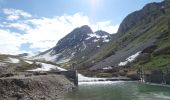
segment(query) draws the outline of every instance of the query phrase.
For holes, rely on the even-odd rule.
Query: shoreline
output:
[[[73,90],[75,87],[76,86],[65,77],[66,76],[60,75],[38,75],[40,76],[26,77],[16,77],[18,76],[11,78],[13,77],[5,78],[0,78],[0,100],[7,100],[11,99],[18,100],[30,100],[28,99],[35,100],[50,100],[59,99],[63,95],[68,92]]]

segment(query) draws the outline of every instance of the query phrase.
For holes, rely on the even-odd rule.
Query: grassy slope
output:
[[[35,63],[31,64],[28,63],[23,59],[17,56],[11,55],[0,54],[0,62],[1,66],[0,64],[0,69],[5,66],[7,71],[22,71],[34,69],[42,66],[40,66],[40,65]],[[9,58],[12,58],[20,60],[19,61],[18,63],[12,63]],[[32,62],[34,62],[33,60]]]
[[[164,16],[162,16],[160,17],[152,23],[147,24],[143,23],[139,23],[128,31],[127,33],[120,37],[116,39],[114,39],[105,46],[101,51],[102,52],[97,53],[95,56],[88,60],[83,63],[91,65],[91,61],[97,62],[108,57],[113,54],[117,51],[120,50],[125,47],[126,44],[131,45],[131,47],[129,49],[142,43],[145,42],[151,38],[156,37],[154,36],[159,36],[162,32],[167,31],[168,27],[167,26],[168,21],[168,17]],[[161,41],[160,39],[160,44],[158,44],[160,48],[163,45],[167,45],[169,41],[169,39],[162,39]],[[86,65],[85,67],[87,67]],[[137,34],[138,33],[140,34]]]
[[[155,35],[159,35],[160,36],[164,34],[165,32],[166,34],[167,35],[160,37],[162,38],[158,38],[156,45],[158,46],[156,50],[154,51],[160,50],[158,49],[170,46],[170,32],[168,28],[168,26],[169,16],[165,16],[167,17],[163,17],[163,19],[162,19],[157,23],[156,24],[151,30],[145,33],[139,38],[138,37],[138,41],[145,41],[151,37]],[[169,67],[170,63],[170,54],[164,54],[154,55],[154,52],[149,55],[151,55],[150,60],[145,63],[141,63],[143,64],[139,63],[143,61],[134,62],[136,63],[134,65],[136,69],[137,68],[140,66],[141,66],[146,70],[164,69],[168,67]]]
[[[100,61],[105,58],[113,54],[113,50],[115,52],[123,48],[125,43],[132,46],[136,46],[144,42],[145,42],[154,37],[156,38],[162,35],[162,33],[169,32],[168,25],[169,16],[165,15],[167,16],[162,16],[158,18],[158,19],[151,23],[147,24],[140,23],[129,30],[126,34],[119,38],[115,40],[114,40],[104,47],[103,50],[95,55],[96,56],[92,58],[85,62],[86,63],[90,64],[92,60],[96,62]],[[139,66],[143,66],[145,69],[150,70],[163,68],[163,66],[166,66],[170,64],[170,55],[160,55],[154,56],[152,53],[151,56],[150,61],[147,61],[149,62],[142,64],[138,64],[141,62],[137,62],[134,64],[135,68]],[[157,39],[156,45],[159,47],[157,49],[168,46],[170,46],[170,35],[166,35],[168,36]],[[141,32],[140,34],[135,34],[138,33]],[[140,31],[143,30],[144,28],[144,31]],[[129,49],[131,49],[130,47]]]

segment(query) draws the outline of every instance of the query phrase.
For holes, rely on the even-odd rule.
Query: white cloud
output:
[[[69,15],[57,16],[49,18],[45,17],[37,18],[33,18],[31,14],[28,13],[21,10],[11,9],[4,9],[4,12],[7,16],[8,20],[15,20],[17,21],[12,23],[10,22],[6,22],[2,23],[2,26],[6,27],[4,28],[9,28],[10,31],[2,30],[1,30],[3,34],[3,38],[7,38],[3,40],[1,40],[2,36],[1,32],[0,33],[0,39],[1,44],[0,45],[0,46],[4,48],[0,48],[0,52],[6,52],[4,51],[11,53],[11,51],[16,53],[16,52],[20,53],[24,51],[22,50],[20,50],[20,46],[24,43],[28,43],[31,44],[30,48],[35,49],[33,48],[37,48],[40,50],[45,50],[55,46],[58,41],[74,29],[74,28],[79,27],[83,25],[89,25],[92,29],[93,31],[102,30],[103,30],[110,33],[116,33],[117,30],[119,25],[112,25],[111,21],[105,21],[93,23],[90,22],[90,18],[80,13],[76,13],[72,15]],[[19,35],[15,35],[18,33],[14,33],[10,28],[15,28],[23,31],[23,33]],[[27,19],[17,20],[15,19],[19,19],[22,15],[22,17],[32,17],[31,18]],[[14,17],[10,19],[11,18],[8,17],[14,15],[19,16],[19,18],[15,17],[17,18]],[[10,40],[12,42],[9,42],[9,38]],[[4,41],[6,42],[1,42],[2,41]],[[6,34],[6,35],[4,34],[5,32]],[[16,42],[13,41],[17,40],[16,41]],[[7,37],[9,36],[10,38]],[[5,43],[8,42],[10,43]]]
[[[14,32],[11,32],[7,30],[1,30],[0,28],[0,53],[11,54],[16,54],[20,52],[20,49],[19,48],[22,43],[22,39],[21,39],[19,34]]]
[[[24,23],[9,23],[4,25],[3,26],[3,27],[10,28],[14,28],[24,31],[31,29],[29,25]]]
[[[3,9],[4,14],[8,15],[7,16],[7,20],[12,20],[10,21],[17,20],[21,17],[23,17],[27,18],[32,17],[32,15],[28,13],[23,11],[24,10],[19,10],[11,8],[7,9]]]
[[[91,26],[94,31],[101,30],[105,31],[111,34],[116,33],[119,27],[119,25],[112,25],[111,21],[105,21],[101,22],[97,22],[96,24],[92,25]]]

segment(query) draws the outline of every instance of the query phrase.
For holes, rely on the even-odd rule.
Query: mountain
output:
[[[117,68],[119,69],[126,68],[124,69],[131,68],[128,70],[135,70],[135,74],[137,69],[141,66],[145,69],[149,71],[164,68],[170,65],[169,61],[170,61],[170,20],[170,4],[169,0],[164,1],[159,3],[151,3],[146,5],[140,10],[134,12],[128,15],[121,23],[117,33],[112,35],[106,32],[100,30],[96,32],[92,32],[92,30],[86,25],[75,29],[62,39],[58,42],[56,46],[36,56],[35,59],[42,59],[59,63],[62,63],[63,67],[67,67],[69,68],[74,65],[75,68],[82,72],[85,71],[85,74],[92,74],[97,72],[101,72],[105,69],[112,69],[111,74],[114,74],[113,69]],[[118,71],[116,74],[120,72]]]
[[[100,48],[102,46],[110,41],[112,37],[111,36],[110,34],[101,30],[94,32],[93,32],[89,26],[85,25],[81,27],[75,29],[63,38],[60,40],[58,42],[55,47],[52,48],[44,52],[43,52],[33,58],[36,59],[50,61],[60,63],[64,63],[69,61],[73,63],[76,61],[77,62],[81,62],[87,59],[91,56],[95,54]]]
[[[108,44],[86,62],[87,63],[92,65],[91,67],[90,65],[90,70],[97,70],[109,67],[128,66],[128,63],[132,62],[132,60],[135,60],[134,56],[139,56],[135,62],[135,63],[129,66],[133,66],[134,66],[134,68],[141,66],[148,70],[154,70],[158,68],[168,66],[170,63],[169,64],[170,58],[170,52],[169,54],[170,46],[170,31],[169,33],[170,27],[170,22],[169,18],[170,18],[169,14],[170,4],[168,0],[166,2],[166,0],[160,3],[152,3],[148,4],[138,11],[136,11],[128,15],[123,21],[120,25],[118,32],[115,37],[117,38],[112,39]],[[156,52],[160,54],[156,55],[155,54]]]
[[[23,53],[21,54],[16,55],[20,57],[26,57],[30,55],[27,53]]]

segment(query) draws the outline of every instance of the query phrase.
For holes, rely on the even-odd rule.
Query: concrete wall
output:
[[[169,71],[155,70],[153,71],[152,72],[148,74],[144,74],[144,81],[146,82],[157,83],[161,84],[159,83],[170,84],[170,72]],[[140,78],[141,78],[141,77],[139,74]]]
[[[77,71],[61,71],[60,74],[65,75],[69,80],[73,81],[75,85],[78,85],[78,78]]]
[[[164,76],[162,71],[152,71],[151,74],[149,74],[145,75],[145,82],[158,83],[164,83]]]
[[[57,71],[52,71],[48,73],[59,74],[64,75],[66,77],[76,85],[78,85],[78,76],[77,71],[63,71],[55,72]]]

